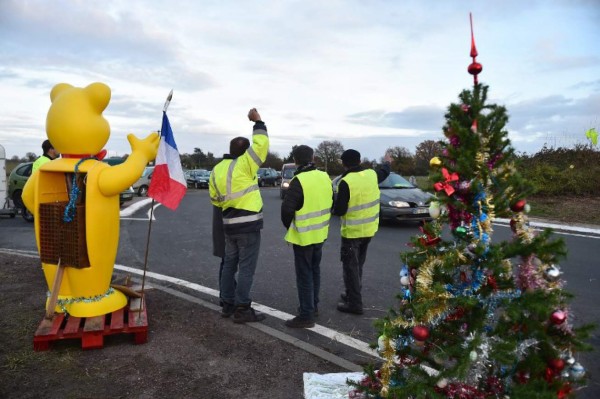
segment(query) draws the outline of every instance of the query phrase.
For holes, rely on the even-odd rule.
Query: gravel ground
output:
[[[135,345],[132,336],[125,334],[105,337],[103,349],[82,351],[79,339],[53,342],[49,351],[37,352],[33,351],[33,335],[43,316],[46,286],[38,259],[0,254],[0,394],[0,398],[213,398],[303,398],[303,372],[329,373],[346,371],[340,367],[266,334],[244,325],[236,325],[229,319],[223,319],[217,312],[157,290],[151,290],[146,294],[149,324],[149,338],[147,344]]]

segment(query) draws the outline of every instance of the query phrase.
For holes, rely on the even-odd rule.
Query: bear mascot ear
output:
[[[51,91],[50,95],[51,101],[52,103],[56,99],[59,94],[68,89],[74,88],[73,87],[73,86],[69,84],[65,83],[60,83],[55,85]]]
[[[106,85],[100,82],[96,82],[91,84],[84,88],[84,90],[89,97],[91,106],[100,114],[107,107],[111,97],[111,92],[110,88]]]

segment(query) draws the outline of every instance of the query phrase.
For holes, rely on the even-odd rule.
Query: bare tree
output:
[[[341,142],[336,140],[332,141],[324,141],[320,143],[317,147],[315,151],[315,155],[319,160],[327,173],[331,174],[339,171],[338,161],[344,151],[344,148]]]
[[[297,146],[298,145],[294,145],[291,150],[288,156],[284,158],[283,159],[283,163],[294,163],[293,153]]]
[[[266,158],[265,162],[263,163],[262,167],[268,168],[272,168],[276,170],[281,170],[283,165],[283,161],[279,156],[277,153],[272,152],[268,152]]]
[[[397,172],[402,175],[413,175],[415,172],[415,159],[414,157],[407,148],[399,146],[387,148],[387,152],[389,152],[393,160],[392,162],[391,169]]]
[[[429,163],[431,159],[435,157],[440,155],[442,151],[442,147],[440,142],[432,140],[426,140],[417,145],[415,155],[415,160],[416,174],[422,176],[428,174],[429,168]]]

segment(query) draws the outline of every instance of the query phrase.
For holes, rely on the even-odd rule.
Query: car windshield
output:
[[[380,188],[396,188],[400,189],[407,188],[414,188],[415,186],[401,176],[395,173],[390,173],[390,175],[383,181],[379,185]]]
[[[147,177],[154,169],[154,167],[146,167],[142,175],[142,177]]]
[[[289,179],[293,178],[294,174],[296,170],[295,168],[288,168],[283,171],[283,178]]]

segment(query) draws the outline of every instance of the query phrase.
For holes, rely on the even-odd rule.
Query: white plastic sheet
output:
[[[349,379],[356,382],[360,382],[365,376],[363,372],[349,372],[347,373],[331,373],[327,374],[307,373],[303,373],[304,389],[304,395],[306,399],[348,399],[349,393],[352,389],[346,382]]]

